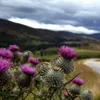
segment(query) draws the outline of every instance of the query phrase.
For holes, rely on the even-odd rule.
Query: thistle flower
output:
[[[72,59],[77,57],[77,55],[74,49],[71,48],[67,46],[64,45],[60,47],[58,53],[58,54],[66,59]]]
[[[23,73],[19,67],[18,69],[14,69],[13,72],[13,74],[15,78],[16,80],[18,76],[22,74],[23,74]]]
[[[7,48],[11,51],[14,52],[14,51],[18,51],[19,49],[20,48],[16,45],[11,45]]]
[[[30,76],[23,73],[21,74],[17,77],[16,81],[19,86],[20,87],[25,88],[23,87],[28,87],[29,86],[31,81],[31,77]]]
[[[87,90],[83,90],[80,95],[81,100],[93,100],[93,96],[92,92],[91,92]]]
[[[15,87],[15,88],[12,89],[10,93],[11,96],[15,96],[15,97],[19,95],[20,93],[20,89],[19,89]]]
[[[51,65],[50,63],[46,62],[41,62],[43,63],[39,63],[36,68],[37,68],[37,71],[40,76],[45,76],[48,71],[49,70],[50,70],[52,66]]]
[[[5,85],[11,80],[12,76],[9,70],[7,70],[3,72],[0,72],[0,84],[1,86]]]
[[[11,62],[5,59],[0,59],[0,72],[3,72],[7,70],[11,67]]]
[[[17,64],[21,59],[23,55],[23,52],[16,51],[15,53],[14,51],[14,59],[13,59],[15,63],[16,60]]]
[[[21,67],[22,72],[24,72],[26,74],[30,75],[34,75],[36,73],[36,69],[32,67],[27,64],[23,64]]]
[[[18,52],[14,52],[14,57],[17,59],[21,60],[22,55],[23,57],[23,52],[17,51]]]
[[[55,70],[52,69],[48,70],[48,71],[44,77],[44,83],[50,87],[54,87],[58,88],[59,87],[60,88],[63,84],[63,72],[60,70]]]
[[[36,65],[40,63],[40,61],[39,60],[35,58],[30,56],[28,59],[28,62],[30,62]]]
[[[68,92],[64,92],[63,94],[66,98],[67,97],[69,96]]]
[[[13,57],[13,53],[9,50],[5,48],[0,48],[0,56],[4,58],[12,58]]]
[[[23,55],[23,52],[18,51],[17,54],[19,55]]]
[[[73,84],[69,87],[69,91],[70,93],[75,95],[80,94],[81,88],[80,89],[80,85],[76,84]]]
[[[73,61],[68,59],[62,58],[64,57],[58,56],[60,57],[57,57],[51,61],[51,65],[53,66],[57,66],[61,68],[65,74],[67,74],[71,73],[74,69]]]
[[[84,80],[80,78],[76,77],[78,78],[73,79],[72,82],[79,85],[83,85],[84,84]]]
[[[34,55],[32,53],[31,51],[25,51],[22,56],[21,61],[22,65],[23,64],[27,62],[29,57]]]

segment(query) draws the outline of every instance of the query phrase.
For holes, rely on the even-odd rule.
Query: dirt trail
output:
[[[100,59],[94,58],[90,59],[88,59],[83,63],[86,65],[90,67],[97,72],[100,73]]]

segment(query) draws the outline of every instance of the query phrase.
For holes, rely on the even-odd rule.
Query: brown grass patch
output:
[[[100,62],[100,60],[97,60],[95,61]]]
[[[78,72],[82,72],[81,73],[79,77],[83,78],[85,82],[85,85],[84,83],[83,88],[88,89],[93,92],[94,98],[94,100],[100,100],[100,74],[97,73],[93,70],[87,66],[83,63],[84,61],[85,60],[82,60],[75,62],[75,69],[73,73],[74,74]]]

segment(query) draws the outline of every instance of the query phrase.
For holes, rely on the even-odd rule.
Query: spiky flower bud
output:
[[[63,94],[66,98],[67,97],[69,96],[68,92],[64,92]]]
[[[56,58],[51,61],[51,65],[53,66],[57,66],[61,68],[65,74],[69,74],[70,73],[74,70],[74,66],[72,60],[68,60],[64,58],[59,56],[59,57]]]
[[[21,62],[22,64],[28,62],[28,58],[31,56],[33,56],[32,52],[30,51],[25,51],[23,54],[22,59],[21,57]]]
[[[76,84],[74,84],[69,87],[69,92],[72,94],[76,95],[80,94],[81,88],[80,90],[80,85]]]
[[[2,72],[0,72],[0,84],[1,86],[5,85],[11,80],[12,76],[9,70]]]
[[[21,76],[22,72],[20,68],[16,69],[15,70],[14,68],[13,73],[16,80],[20,74]]]
[[[20,93],[20,89],[16,88],[13,88],[10,93],[10,95],[15,97],[19,95]]]
[[[16,62],[20,61],[23,55],[23,52],[15,51],[14,54],[14,58],[16,61]]]
[[[82,85],[84,84],[84,80],[80,78],[76,77],[78,78],[76,78],[71,81],[75,84]]]
[[[37,68],[37,71],[40,76],[45,76],[45,75],[48,71],[49,69],[50,71],[51,65],[51,64],[47,62],[43,62],[39,64],[38,64],[36,68]]]
[[[91,92],[87,90],[83,90],[80,95],[81,100],[93,100],[93,96],[92,92]]]
[[[63,84],[63,72],[60,70],[51,69],[49,70],[48,71],[45,76],[44,78],[45,84],[46,84],[50,87],[61,87]]]
[[[39,84],[41,83],[41,79],[42,80],[40,75],[38,75],[33,78],[34,86],[37,88],[39,88]]]
[[[16,81],[19,87],[24,88],[29,86],[31,81],[31,77],[23,73],[17,77]]]

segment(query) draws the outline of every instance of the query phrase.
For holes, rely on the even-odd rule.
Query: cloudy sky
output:
[[[74,32],[79,33],[85,33],[89,34],[93,33],[100,32],[100,0],[0,0],[0,18],[8,19],[8,20],[19,23],[23,24],[36,28],[48,29],[53,30],[62,30]]]

